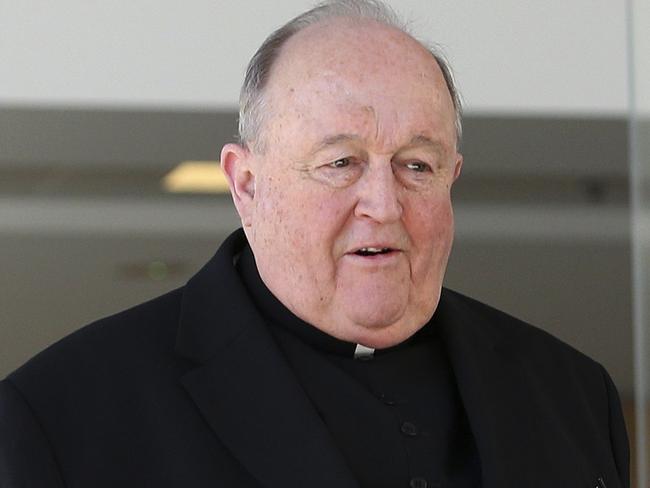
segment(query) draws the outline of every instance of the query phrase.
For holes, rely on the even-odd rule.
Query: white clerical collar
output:
[[[369,359],[373,357],[375,350],[374,348],[370,348],[360,344],[357,344],[354,353],[354,358],[357,359]]]

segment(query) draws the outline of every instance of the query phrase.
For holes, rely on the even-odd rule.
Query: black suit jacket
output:
[[[84,328],[47,349],[0,383],[0,487],[216,487],[349,488],[358,487],[336,446],[269,333],[233,267],[233,257],[245,243],[243,232],[234,233],[222,246],[213,259],[182,288]],[[498,311],[449,290],[444,290],[435,317],[445,342],[480,455],[484,488],[582,487],[594,488],[601,477],[609,488],[629,487],[627,440],[617,393],[602,366],[547,334]]]

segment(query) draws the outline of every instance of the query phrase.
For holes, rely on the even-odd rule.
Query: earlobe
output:
[[[233,143],[229,143],[224,146],[221,153],[221,167],[228,181],[231,194],[235,205],[239,214],[244,227],[248,227],[252,225],[252,217],[254,205],[255,189],[255,177],[254,170],[252,166],[252,156],[250,152],[246,147]]]
[[[459,177],[461,173],[463,162],[463,158],[462,154],[458,153],[455,165],[454,172],[453,181],[455,182]]]

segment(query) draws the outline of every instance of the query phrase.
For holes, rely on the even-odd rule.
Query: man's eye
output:
[[[406,167],[411,170],[418,172],[425,172],[430,170],[430,166],[428,164],[421,162],[414,162],[406,164]]]
[[[335,168],[343,168],[348,166],[352,163],[351,162],[349,158],[341,158],[330,163],[329,166]]]

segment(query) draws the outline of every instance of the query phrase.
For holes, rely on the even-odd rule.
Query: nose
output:
[[[394,174],[392,166],[389,162],[383,162],[375,164],[370,163],[358,183],[358,198],[355,210],[355,217],[370,219],[378,223],[389,223],[401,219],[403,208],[400,200],[398,183]]]

